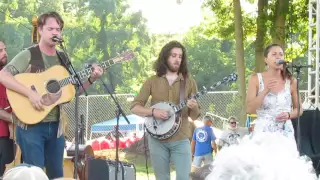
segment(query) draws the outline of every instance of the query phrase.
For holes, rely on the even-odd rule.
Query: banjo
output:
[[[187,101],[192,98],[197,99],[202,95],[207,93],[207,90],[204,86],[203,89],[199,92],[177,105],[174,104],[169,102],[160,102],[152,106],[152,108],[166,110],[168,111],[169,117],[167,120],[156,119],[156,118],[151,116],[145,118],[145,123],[146,131],[153,137],[160,140],[164,140],[170,138],[180,129],[182,120],[179,113],[187,104]],[[232,73],[215,84],[209,88],[209,90],[213,90],[215,89],[222,84],[227,84],[227,83],[236,81],[238,77],[238,75],[234,73]]]

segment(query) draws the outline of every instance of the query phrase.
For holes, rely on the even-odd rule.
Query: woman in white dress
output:
[[[294,130],[290,119],[295,118],[303,113],[302,107],[299,114],[298,109],[297,81],[288,70],[285,64],[277,64],[276,61],[284,59],[284,50],[279,44],[273,44],[266,47],[264,52],[265,62],[267,66],[267,71],[260,73],[256,73],[251,76],[249,80],[247,95],[247,112],[251,114],[257,114],[257,118],[255,122],[254,134],[261,132],[278,132],[294,140]],[[300,108],[301,106],[301,99],[300,101]]]
[[[253,74],[249,80],[247,96],[247,109],[248,113],[256,113],[257,117],[253,133],[253,136],[245,136],[239,144],[230,146],[222,149],[217,155],[212,165],[204,168],[201,173],[207,175],[205,180],[303,180],[316,180],[317,178],[310,159],[304,156],[300,157],[295,141],[293,127],[290,119],[302,114],[302,110],[298,113],[297,81],[288,70],[285,65],[276,65],[277,60],[284,59],[284,52],[281,46],[273,44],[266,48],[264,53],[267,72]]]

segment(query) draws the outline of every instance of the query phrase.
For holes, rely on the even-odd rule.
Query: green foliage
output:
[[[286,17],[285,33],[286,47],[286,59],[291,60],[295,63],[299,63],[307,62],[308,34],[308,2],[301,0],[292,0],[288,5],[289,7],[289,11]],[[232,0],[206,0],[204,6],[205,8],[209,8],[214,14],[206,17],[206,23],[204,27],[204,34],[208,37],[214,37],[217,39],[221,39],[233,41],[234,37],[234,24],[233,17],[232,4]],[[257,16],[254,11],[248,10],[248,12],[244,11],[246,7],[242,7],[243,13],[244,44],[245,51],[246,73],[250,75],[253,71],[255,66],[255,48],[254,46],[257,26],[256,21]],[[272,42],[271,34],[273,33],[275,13],[276,0],[268,1],[267,10],[268,14],[267,17],[264,21],[267,31],[265,42],[265,47]],[[303,84],[302,89],[306,88],[306,77],[305,73],[302,77]],[[249,3],[253,3],[253,1],[246,1]],[[288,1],[284,2],[288,3]]]
[[[19,51],[31,45],[31,19],[33,15],[39,15],[44,12],[56,10],[64,17],[65,27],[63,34],[68,53],[75,67],[79,70],[83,68],[85,63],[100,62],[115,57],[120,53],[130,49],[135,51],[136,57],[131,61],[116,65],[109,69],[102,80],[107,82],[108,87],[118,93],[137,93],[145,79],[154,73],[152,66],[164,44],[171,40],[181,40],[187,49],[190,72],[197,81],[199,89],[204,86],[209,87],[227,75],[236,71],[235,58],[234,22],[232,4],[232,0],[206,0],[203,7],[212,11],[199,26],[193,27],[183,35],[171,34],[161,34],[153,35],[147,30],[146,21],[141,12],[130,12],[128,0],[88,0],[74,1],[58,0],[54,1],[46,0],[39,1],[35,0],[5,0],[0,2],[0,27],[1,31],[0,38],[5,41],[8,49],[9,59],[13,58]],[[294,0],[289,5],[289,13],[286,26],[286,58],[302,64],[306,62],[308,21],[307,2],[300,0]],[[246,67],[246,74],[251,74],[255,66],[255,56],[256,14],[254,10],[248,12],[243,9],[244,43]],[[266,44],[271,43],[271,30],[273,23],[275,0],[268,2],[268,16],[265,22],[267,29]],[[96,94],[107,93],[102,84],[98,82],[89,89],[89,94]],[[236,84],[219,87],[215,90],[236,90]],[[306,72],[302,76],[303,89],[306,84]],[[184,1],[178,0],[178,4]]]
[[[183,41],[188,51],[189,62],[188,64],[192,74],[196,80],[200,88],[204,86],[208,88],[212,85],[219,81],[224,77],[235,71],[235,62],[234,58],[235,54],[232,41],[225,40],[221,40],[214,38],[209,38],[204,35],[205,30],[203,26],[192,28],[185,36]],[[217,90],[225,90],[229,89],[228,86],[223,86],[223,85],[219,87],[218,86]]]
[[[93,0],[71,1],[58,0],[54,1],[46,0],[41,1],[31,0],[14,0],[9,3],[0,4],[2,12],[0,17],[5,21],[0,21],[0,27],[2,31],[0,38],[5,40],[8,49],[9,59],[13,58],[19,51],[31,45],[31,27],[32,29],[31,19],[33,15],[39,16],[41,13],[54,10],[60,13],[65,22],[65,26],[63,34],[67,51],[74,66],[79,70],[83,68],[83,64],[89,62],[102,62],[114,57],[127,50],[133,50],[137,56],[132,61],[116,65],[109,69],[103,79],[111,87],[112,91],[116,90],[121,93],[136,91],[138,83],[140,85],[149,71],[139,71],[143,68],[149,67],[150,61],[149,55],[151,50],[149,34],[146,27],[146,21],[141,12],[128,12],[128,3],[124,0],[117,1],[113,0]],[[106,91],[100,83],[96,83],[94,87],[90,88],[89,94],[102,93]]]

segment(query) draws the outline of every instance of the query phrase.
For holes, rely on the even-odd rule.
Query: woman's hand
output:
[[[279,114],[276,118],[277,121],[285,121],[289,119],[290,119],[290,115],[289,112],[283,112]]]

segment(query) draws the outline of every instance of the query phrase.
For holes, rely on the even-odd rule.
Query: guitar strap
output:
[[[44,69],[45,67],[44,62],[42,56],[42,54],[40,50],[39,45],[35,45],[27,49],[30,51],[31,55],[30,64],[33,65],[31,71],[33,73],[37,72],[36,71],[36,69],[32,69],[35,67],[36,68]],[[71,75],[72,74],[69,68],[69,64],[66,61],[66,55],[64,53],[57,50],[56,52],[61,65],[65,67]]]
[[[71,76],[72,73],[69,68],[70,68],[70,64],[67,62],[67,58],[64,52],[59,52],[61,51],[56,50],[56,54],[57,54],[59,61],[60,59],[60,64],[65,67],[68,71]]]
[[[186,99],[184,97],[185,93],[186,79],[186,75],[183,75],[183,79],[180,80],[180,103],[181,103]],[[180,112],[180,116],[183,116],[181,114]]]

